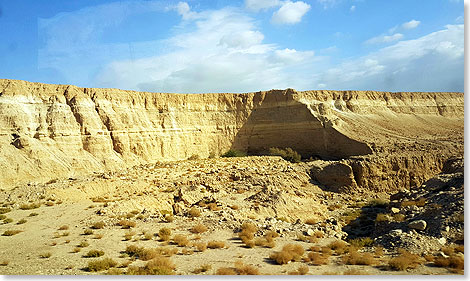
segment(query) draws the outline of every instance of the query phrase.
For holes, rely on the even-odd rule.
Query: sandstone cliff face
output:
[[[291,89],[241,94],[174,94],[138,92],[113,89],[94,89],[63,85],[51,85],[13,80],[0,80],[0,182],[6,189],[27,181],[44,181],[53,178],[118,168],[153,161],[185,159],[195,154],[201,157],[220,154],[231,148],[257,153],[272,147],[292,147],[306,157],[318,156],[324,159],[338,159],[361,155],[401,152],[404,148],[416,151],[425,150],[429,146],[435,149],[445,149],[445,154],[463,151],[464,93],[399,93],[340,91],[317,91],[297,92]],[[372,173],[352,164],[353,168],[363,174]],[[363,185],[369,184],[364,180],[356,180]]]

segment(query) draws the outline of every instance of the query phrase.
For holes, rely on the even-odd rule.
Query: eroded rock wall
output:
[[[185,159],[193,155],[204,157],[220,154],[231,148],[252,152],[258,152],[273,147],[292,147],[304,156],[318,156],[324,159],[339,159],[357,155],[391,152],[401,149],[399,145],[420,147],[426,142],[461,151],[463,146],[463,93],[395,93],[340,91],[319,91],[297,92],[293,89],[240,94],[175,94],[138,92],[113,89],[96,89],[62,85],[52,85],[14,80],[0,80],[0,182],[6,189],[22,182],[43,181],[54,178],[119,168],[153,161]]]

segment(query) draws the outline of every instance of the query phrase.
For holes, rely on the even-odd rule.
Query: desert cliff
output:
[[[149,162],[186,159],[193,155],[203,158],[220,155],[231,148],[257,155],[270,147],[291,147],[307,158],[337,161],[346,167],[346,176],[352,181],[341,186],[371,186],[370,178],[384,176],[391,171],[404,174],[408,186],[417,185],[437,173],[449,155],[463,153],[464,93],[394,93],[367,91],[314,91],[298,92],[292,89],[238,94],[223,93],[215,94],[180,94],[140,92],[111,89],[82,88],[66,85],[54,85],[2,79],[0,85],[0,183],[7,188],[30,181],[39,182],[59,177],[70,177],[92,171],[100,172]],[[409,174],[411,168],[417,166],[423,170],[423,178]],[[394,189],[396,184],[390,182],[384,189]],[[372,159],[369,155],[383,155]]]

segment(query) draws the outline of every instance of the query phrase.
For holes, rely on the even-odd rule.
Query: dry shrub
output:
[[[352,239],[348,241],[352,246],[358,248],[369,247],[373,245],[374,241],[371,237],[360,237],[358,238]]]
[[[190,255],[194,254],[194,251],[190,249],[184,248],[181,250],[181,254],[184,255]]]
[[[10,263],[9,262],[8,260],[4,260],[0,262],[0,266],[6,266]]]
[[[459,270],[463,270],[464,268],[464,258],[460,256],[457,256],[453,255],[455,256],[445,257],[436,257],[434,260],[434,265],[438,267],[442,267],[451,268]]]
[[[241,227],[241,231],[238,236],[246,246],[246,247],[251,248],[253,248],[255,246],[255,242],[253,241],[254,237],[254,234],[258,231],[257,226],[251,223],[246,222],[244,223],[243,223]]]
[[[148,232],[143,232],[144,237],[141,239],[147,241],[147,240],[151,240],[153,238],[153,234]]]
[[[28,204],[23,204],[18,207],[22,210],[27,210],[39,208],[41,204],[38,202],[34,203]]]
[[[96,234],[94,237],[94,239],[99,239],[103,238],[104,235],[102,234]]]
[[[99,257],[104,255],[104,251],[98,250],[90,250],[88,253],[83,256],[83,257],[88,258],[95,257]]]
[[[464,258],[460,256],[452,256],[448,259],[450,259],[450,264],[449,266],[454,269],[463,270],[464,268]]]
[[[30,217],[38,216],[40,214],[33,212],[28,215]]]
[[[369,273],[367,273],[367,272],[355,269],[350,269],[343,272],[343,275],[369,275]]]
[[[124,236],[124,240],[128,241],[132,239],[135,234],[135,232],[134,231],[130,231],[130,230],[126,232]]]
[[[455,247],[455,251],[460,253],[464,253],[464,245],[456,245]]]
[[[100,229],[104,228],[105,224],[104,222],[100,221],[99,222],[95,222],[91,227],[93,229]]]
[[[239,208],[239,206],[237,205],[233,205],[229,207],[234,210],[238,210]]]
[[[202,233],[207,231],[208,229],[205,225],[201,224],[197,224],[197,225],[193,227],[190,231],[192,233],[197,234]]]
[[[171,229],[167,228],[163,228],[159,230],[158,235],[162,241],[166,241],[170,240],[171,233]]]
[[[341,240],[336,240],[327,245],[330,249],[336,252],[336,254],[340,255],[346,252],[346,249],[348,245],[347,243]]]
[[[256,244],[255,241],[251,240],[243,239],[242,237],[242,241],[244,242],[246,248],[254,248]]]
[[[75,247],[72,251],[74,252],[72,253],[77,253],[81,251],[81,248],[79,247]]]
[[[105,275],[122,275],[123,273],[122,269],[116,268],[112,267],[114,268],[109,268],[107,272],[106,271]]]
[[[209,241],[207,245],[207,248],[213,249],[224,248],[225,246],[225,242],[221,241]]]
[[[125,253],[131,257],[138,259],[140,259],[146,261],[151,260],[157,258],[161,256],[171,256],[177,253],[178,251],[177,249],[168,247],[152,248],[148,249],[143,247],[139,247],[134,245],[128,245],[126,248]]]
[[[198,274],[203,273],[208,271],[213,267],[209,264],[204,264],[206,265],[203,265],[199,267],[192,271],[194,272],[191,273],[195,274]]]
[[[188,245],[189,243],[189,241],[186,236],[180,234],[173,236],[173,242],[179,246],[180,247],[184,247]]]
[[[153,259],[147,262],[145,266],[141,267],[132,266],[128,268],[127,274],[130,275],[170,275],[174,274],[175,266],[169,258],[161,256],[158,256]]]
[[[427,254],[429,255],[425,255],[423,256],[426,261],[429,262],[434,262],[435,259],[433,255]]]
[[[22,232],[21,230],[7,230],[3,232],[2,236],[12,236]]]
[[[306,275],[309,271],[309,270],[308,266],[302,265],[298,268],[297,272],[298,270],[299,275]]]
[[[307,257],[307,258],[304,259],[305,262],[308,262],[312,264],[313,265],[317,266],[321,265],[325,265],[329,264],[329,256],[330,255],[316,252],[310,252]]]
[[[244,223],[243,223],[241,227],[242,231],[242,232],[253,233],[257,232],[258,229],[256,225],[252,223],[246,222]]]
[[[313,236],[317,238],[323,238],[324,237],[324,233],[321,231],[316,231]]]
[[[85,229],[83,235],[89,235],[93,234],[93,231],[90,229]]]
[[[372,254],[370,253],[360,253],[356,251],[351,251],[350,253],[344,256],[343,257],[343,261],[345,264],[354,265],[371,265],[374,263],[374,259]]]
[[[0,210],[0,214],[4,214],[9,212],[12,210],[9,208],[5,207],[1,207]]]
[[[196,242],[198,243],[194,243],[194,245],[199,252],[202,252],[206,250],[207,248],[207,243],[203,242]]]
[[[237,275],[237,273],[234,269],[230,268],[220,268],[216,271],[216,275]]]
[[[201,216],[201,212],[195,207],[192,207],[188,212],[189,217],[193,218],[195,217],[199,217]]]
[[[132,221],[128,220],[120,220],[118,223],[118,225],[122,227],[124,229],[128,229],[132,227],[135,227],[136,225],[136,223]]]
[[[92,272],[107,270],[108,269],[116,266],[117,264],[117,262],[110,258],[104,258],[100,260],[91,261],[89,262],[87,267],[86,270]]]
[[[389,267],[393,270],[403,271],[408,269],[411,268],[415,268],[422,263],[422,261],[421,257],[416,254],[410,253],[410,252],[403,249],[399,249],[398,251],[400,255],[396,257],[391,259],[389,262]]]
[[[77,246],[83,248],[85,247],[88,247],[89,245],[90,244],[86,241],[83,241]]]
[[[69,226],[67,225],[62,225],[61,228],[60,226],[58,230],[68,230],[69,228]]]
[[[304,250],[302,246],[298,244],[286,244],[288,245],[284,245],[284,246],[280,252],[275,252],[270,255],[270,258],[280,265],[289,263],[291,261],[299,260],[302,256],[304,254]]]
[[[318,220],[314,218],[310,218],[306,220],[305,219],[305,223],[311,225],[313,225],[317,223],[318,221]]]
[[[236,263],[235,261],[235,269],[238,275],[258,275],[260,274],[259,269],[251,265],[246,265],[242,262],[241,261],[237,261]]]
[[[376,257],[382,257],[384,254],[384,247],[380,246],[376,246],[375,249],[374,253]]]

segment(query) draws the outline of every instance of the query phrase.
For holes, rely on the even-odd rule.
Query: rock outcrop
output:
[[[220,154],[231,148],[256,154],[272,147],[290,147],[307,157],[318,157],[325,160],[342,160],[352,172],[351,184],[370,187],[378,181],[367,182],[374,177],[386,180],[387,171],[377,171],[377,165],[363,164],[381,160],[369,155],[393,155],[406,153],[404,158],[385,159],[380,169],[391,169],[401,176],[400,171],[407,170],[406,182],[414,181],[410,168],[424,164],[423,152],[439,158],[431,169],[434,174],[446,157],[463,152],[464,93],[391,93],[367,91],[314,91],[298,92],[292,89],[240,94],[181,94],[153,93],[106,89],[81,88],[67,85],[52,85],[5,79],[0,81],[0,182],[7,190],[17,184],[32,181],[45,181],[59,177],[68,177],[93,171],[99,172],[153,161],[186,159],[195,154],[202,158]],[[425,179],[418,179],[414,185],[419,185]]]

